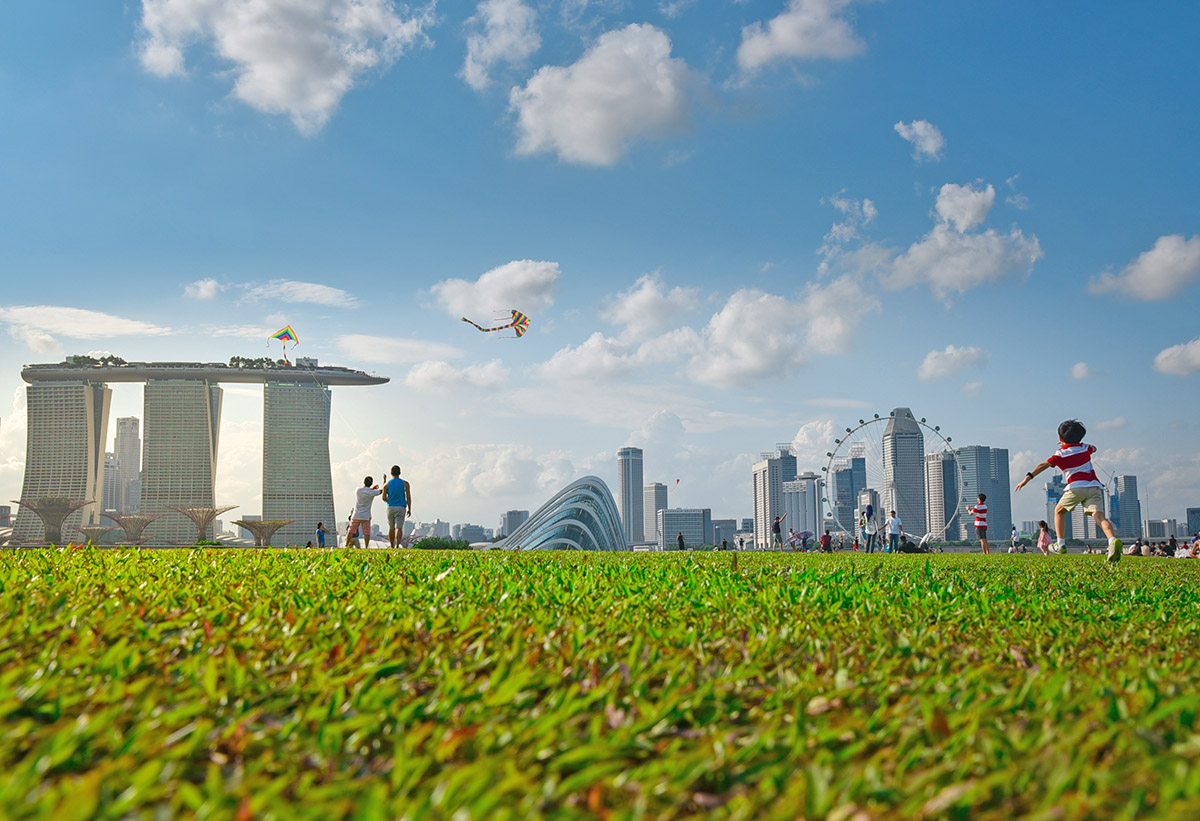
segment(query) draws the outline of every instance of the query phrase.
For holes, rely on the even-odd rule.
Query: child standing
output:
[[[990,550],[987,535],[987,515],[988,509],[986,503],[986,494],[982,493],[978,495],[978,501],[976,505],[968,507],[968,512],[975,516],[975,527],[977,536],[980,540],[983,554],[990,554]]]
[[[1121,559],[1123,543],[1116,535],[1112,524],[1105,516],[1102,509],[1104,492],[1103,484],[1098,480],[1090,459],[1096,448],[1082,441],[1087,429],[1077,420],[1065,420],[1058,428],[1060,446],[1049,458],[1030,471],[1015,488],[1018,492],[1036,476],[1052,466],[1063,472],[1067,488],[1057,505],[1055,511],[1057,537],[1054,552],[1061,553],[1065,545],[1063,535],[1067,513],[1080,505],[1084,512],[1092,516],[1096,524],[1108,538],[1108,562],[1114,564]]]

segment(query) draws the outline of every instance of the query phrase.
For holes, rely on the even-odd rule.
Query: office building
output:
[[[618,452],[618,502],[625,541],[630,544],[642,542],[644,538],[643,471],[643,450],[635,447],[623,447]]]
[[[927,497],[928,532],[949,540],[957,539],[960,531],[959,516],[962,506],[957,463],[951,450],[925,454],[925,476]]]
[[[463,524],[454,526],[455,540],[465,541],[469,543],[475,543],[487,541],[491,540],[491,532],[481,526],[473,524]]]
[[[859,495],[866,487],[866,460],[864,455],[855,455],[853,450],[852,455],[835,466],[830,480],[832,484],[831,513],[838,525],[838,529],[853,533],[855,528],[857,503]],[[860,452],[864,449],[861,444],[857,444],[853,447]]]
[[[1154,520],[1148,520],[1143,523],[1143,534],[1146,539],[1153,541],[1166,540],[1175,535],[1176,527],[1176,520],[1172,519],[1156,519]]]
[[[136,513],[140,511],[140,474],[142,461],[141,454],[140,421],[137,417],[118,417],[116,421],[116,431],[114,447],[118,463],[118,511],[122,513]]]
[[[896,511],[906,532],[915,535],[924,535],[927,531],[924,450],[923,432],[908,408],[900,407],[892,411],[882,439],[883,471],[884,475],[883,502],[887,511]]]
[[[273,380],[265,380],[264,389],[262,502],[264,520],[292,520],[275,534],[276,544],[304,544],[315,530],[317,522],[330,523],[336,519],[333,496],[329,441],[331,391],[327,386],[309,381],[286,382]],[[389,477],[379,477],[380,484]]]
[[[1196,537],[1200,532],[1200,508],[1186,508],[1186,525],[1187,531],[1185,535],[1189,538]]]
[[[666,485],[658,482],[644,485],[643,498],[644,521],[642,542],[652,542],[656,544],[660,541],[660,535],[657,531],[658,511],[666,509],[668,502],[668,489]]]
[[[959,504],[960,538],[971,541],[975,538],[974,518],[965,512],[968,507],[976,504],[980,492],[987,495],[989,539],[999,542],[1009,538],[1012,526],[1011,505],[1011,487],[1009,483],[1009,458],[1008,449],[974,445],[956,449],[961,472],[961,500]]]
[[[1122,538],[1135,538],[1140,535],[1141,513],[1141,505],[1138,496],[1137,476],[1132,475],[1115,475],[1111,484],[1112,494],[1110,500],[1109,512],[1118,536]]]
[[[719,546],[724,538],[728,543],[733,544],[738,530],[736,520],[729,518],[724,519],[712,519],[712,526],[713,531],[712,538],[712,544]]]
[[[861,515],[865,515],[869,506],[873,518],[880,522],[884,519],[881,513],[880,494],[872,488],[866,488],[859,493],[856,510],[856,518]]]
[[[97,524],[101,522],[98,508],[103,498],[104,450],[112,392],[105,383],[81,379],[70,379],[55,373],[53,378],[34,381],[26,377],[27,427],[27,448],[21,500],[29,502],[50,497],[92,501],[92,505],[69,515],[63,525],[64,533],[70,533],[82,524]],[[30,510],[22,507],[17,513],[14,534],[17,538],[35,540],[44,537],[41,520]]]
[[[149,529],[152,544],[190,544],[195,541],[196,525],[172,507],[214,507],[215,472],[223,391],[218,385],[207,380],[180,378],[160,379],[147,379],[144,391],[144,429],[142,487],[142,512],[147,515],[166,514]],[[292,479],[286,471],[274,475],[288,481]]]
[[[1055,510],[1060,499],[1065,491],[1065,484],[1061,474],[1055,474],[1045,485],[1045,507],[1046,513],[1045,518],[1052,532],[1065,540],[1073,538],[1073,530],[1070,516],[1068,515],[1065,520],[1064,533],[1057,533]]]
[[[658,544],[659,548],[664,550],[677,548],[678,534],[683,533],[685,545],[692,548],[713,543],[713,531],[711,510],[707,508],[701,509],[669,508],[659,511],[656,530],[662,534]]]
[[[530,514],[528,510],[509,510],[504,515],[502,519],[502,526],[501,535],[507,536],[515,532],[524,522],[528,520]]]
[[[769,457],[755,464],[752,469],[753,482],[754,528],[754,543],[756,547],[762,549],[770,546],[772,538],[772,525],[775,518],[783,514],[782,485],[782,466],[779,458]]]
[[[116,453],[108,452],[105,456],[103,472],[103,480],[102,497],[100,513],[120,512],[120,483],[119,478],[120,470],[118,457]]]
[[[783,526],[785,531],[790,528],[798,533],[809,531],[814,534],[822,532],[821,502],[824,491],[824,483],[817,474],[809,472],[797,475],[793,480],[781,484],[781,513],[786,514]]]
[[[740,520],[739,527],[739,532],[753,533],[754,521],[752,517],[745,517]]]
[[[12,527],[12,513],[10,505],[0,505],[0,528],[5,528]]]

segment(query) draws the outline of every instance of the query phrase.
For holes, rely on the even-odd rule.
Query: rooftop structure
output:
[[[276,363],[272,366],[252,365],[239,366],[222,363],[182,362],[135,362],[119,364],[88,364],[77,362],[26,365],[22,370],[22,378],[29,383],[54,381],[113,382],[143,382],[156,379],[181,379],[213,382],[250,383],[265,383],[269,381],[318,383],[329,386],[376,385],[388,382],[388,378],[342,367],[318,366]]]

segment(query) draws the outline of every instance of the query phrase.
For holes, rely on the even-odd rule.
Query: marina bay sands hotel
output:
[[[319,520],[336,533],[329,448],[329,418],[332,386],[384,384],[389,379],[340,367],[319,367],[316,359],[298,358],[295,364],[266,364],[268,360],[240,364],[163,362],[135,363],[74,357],[63,363],[30,365],[21,370],[27,385],[27,447],[22,502],[57,496],[95,502],[66,520],[67,533],[82,523],[110,524],[99,519],[112,382],[144,382],[143,448],[141,490],[141,514],[167,514],[149,527],[149,544],[188,544],[195,541],[195,525],[171,507],[215,507],[214,489],[223,391],[220,382],[264,384],[263,465],[263,520],[295,520],[276,535],[279,543],[306,543]],[[18,515],[14,536],[34,540],[42,536],[38,517],[22,508]]]

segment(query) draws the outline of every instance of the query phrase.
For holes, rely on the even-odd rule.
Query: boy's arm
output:
[[[408,514],[410,518],[412,514],[412,497],[411,484],[405,480],[404,485],[406,499],[408,507]]]
[[[383,486],[382,494],[382,498],[386,503],[389,499],[388,490],[388,484],[386,481]]]
[[[1040,463],[1032,470],[1026,474],[1026,475],[1016,487],[1015,490],[1019,491],[1029,482],[1035,477],[1045,470],[1051,467],[1049,461],[1045,461]]]

